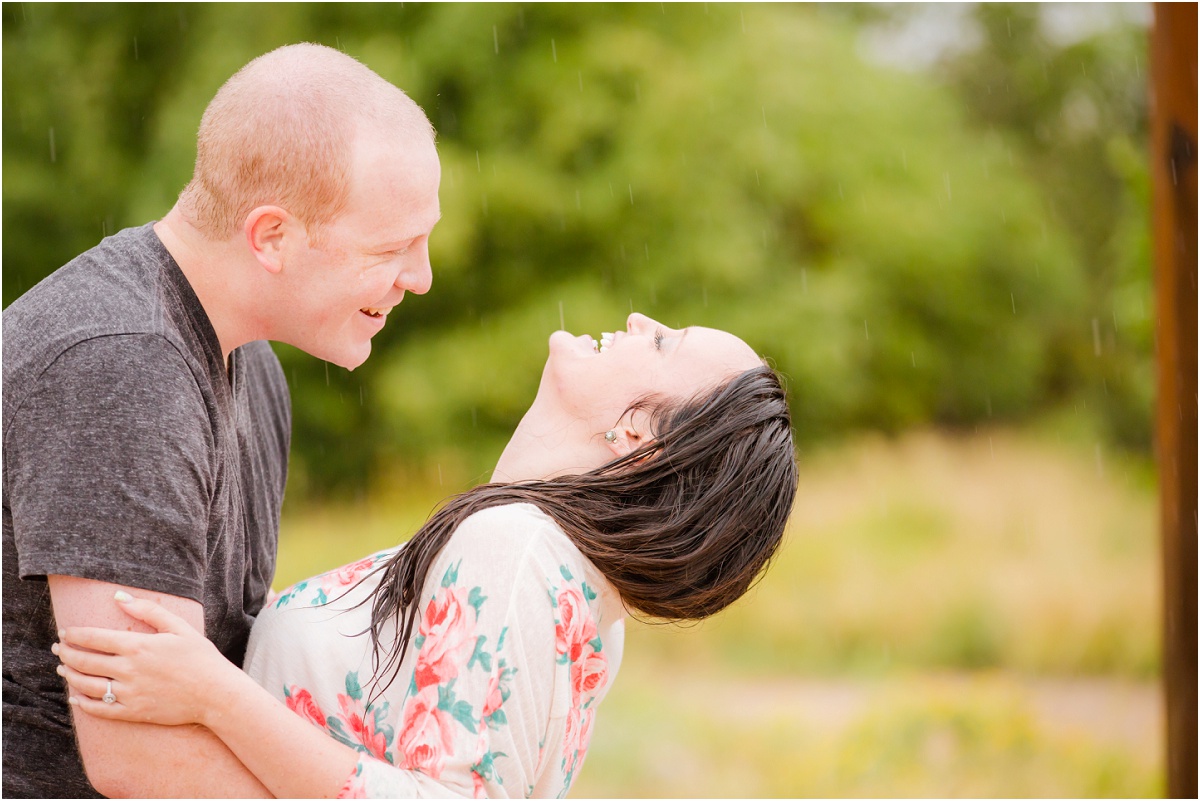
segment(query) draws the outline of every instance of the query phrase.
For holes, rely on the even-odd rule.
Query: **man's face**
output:
[[[294,249],[284,263],[286,308],[276,309],[281,333],[275,337],[315,356],[352,370],[364,362],[371,352],[371,338],[384,326],[388,312],[401,301],[406,291],[423,294],[430,288],[432,278],[427,239],[440,216],[438,196],[440,166],[433,142],[423,137],[402,141],[360,134],[355,146],[348,201],[344,212]]]

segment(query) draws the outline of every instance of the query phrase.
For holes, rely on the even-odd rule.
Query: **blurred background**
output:
[[[806,5],[637,4],[3,4],[3,304],[109,233],[163,216],[190,177],[199,116],[221,83],[251,58],[283,44],[310,40],[342,49],[410,93],[438,128],[443,218],[430,241],[435,287],[392,314],[367,364],[352,373],[277,344],[292,389],[295,427],[276,588],[408,537],[440,499],[485,479],[534,391],[553,329],[600,335],[637,310],[672,324],[729,328],[772,359],[790,383],[802,481],[786,544],[757,589],[724,615],[691,627],[630,623],[624,668],[602,711],[575,796],[1143,796],[1163,793],[1156,476],[1151,452],[1154,369],[1147,140],[1147,6],[1070,4]]]

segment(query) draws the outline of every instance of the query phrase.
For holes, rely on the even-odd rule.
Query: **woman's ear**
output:
[[[653,439],[653,435],[648,431],[648,427],[642,427],[646,430],[639,431],[632,421],[623,421],[615,427],[604,434],[604,441],[609,450],[618,458],[622,457],[638,449]]]
[[[295,235],[295,221],[287,211],[277,206],[260,206],[253,209],[247,216],[244,223],[244,231],[249,249],[256,260],[267,271],[275,275],[283,269],[285,237]]]

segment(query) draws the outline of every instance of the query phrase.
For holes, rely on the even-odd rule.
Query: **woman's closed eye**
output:
[[[660,351],[662,350],[662,343],[665,335],[663,329],[658,329],[655,333],[653,340],[654,348]]]

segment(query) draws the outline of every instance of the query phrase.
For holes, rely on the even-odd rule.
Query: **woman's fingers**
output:
[[[59,665],[55,671],[66,680],[72,691],[72,695],[83,695],[96,699],[102,699],[108,690],[109,684],[112,680],[108,678],[82,673],[66,665]]]
[[[153,601],[135,598],[123,591],[118,591],[114,596],[122,610],[131,617],[143,622],[160,632],[167,632],[183,635],[196,632],[193,628],[184,620]]]
[[[131,652],[140,638],[147,636],[139,633],[92,627],[72,627],[59,631],[60,642],[71,646],[109,654],[122,654]]]
[[[121,657],[106,653],[101,653],[76,647],[71,643],[64,640],[53,645],[51,650],[63,664],[79,673],[95,676],[113,677],[126,675],[123,669],[125,662]]]

